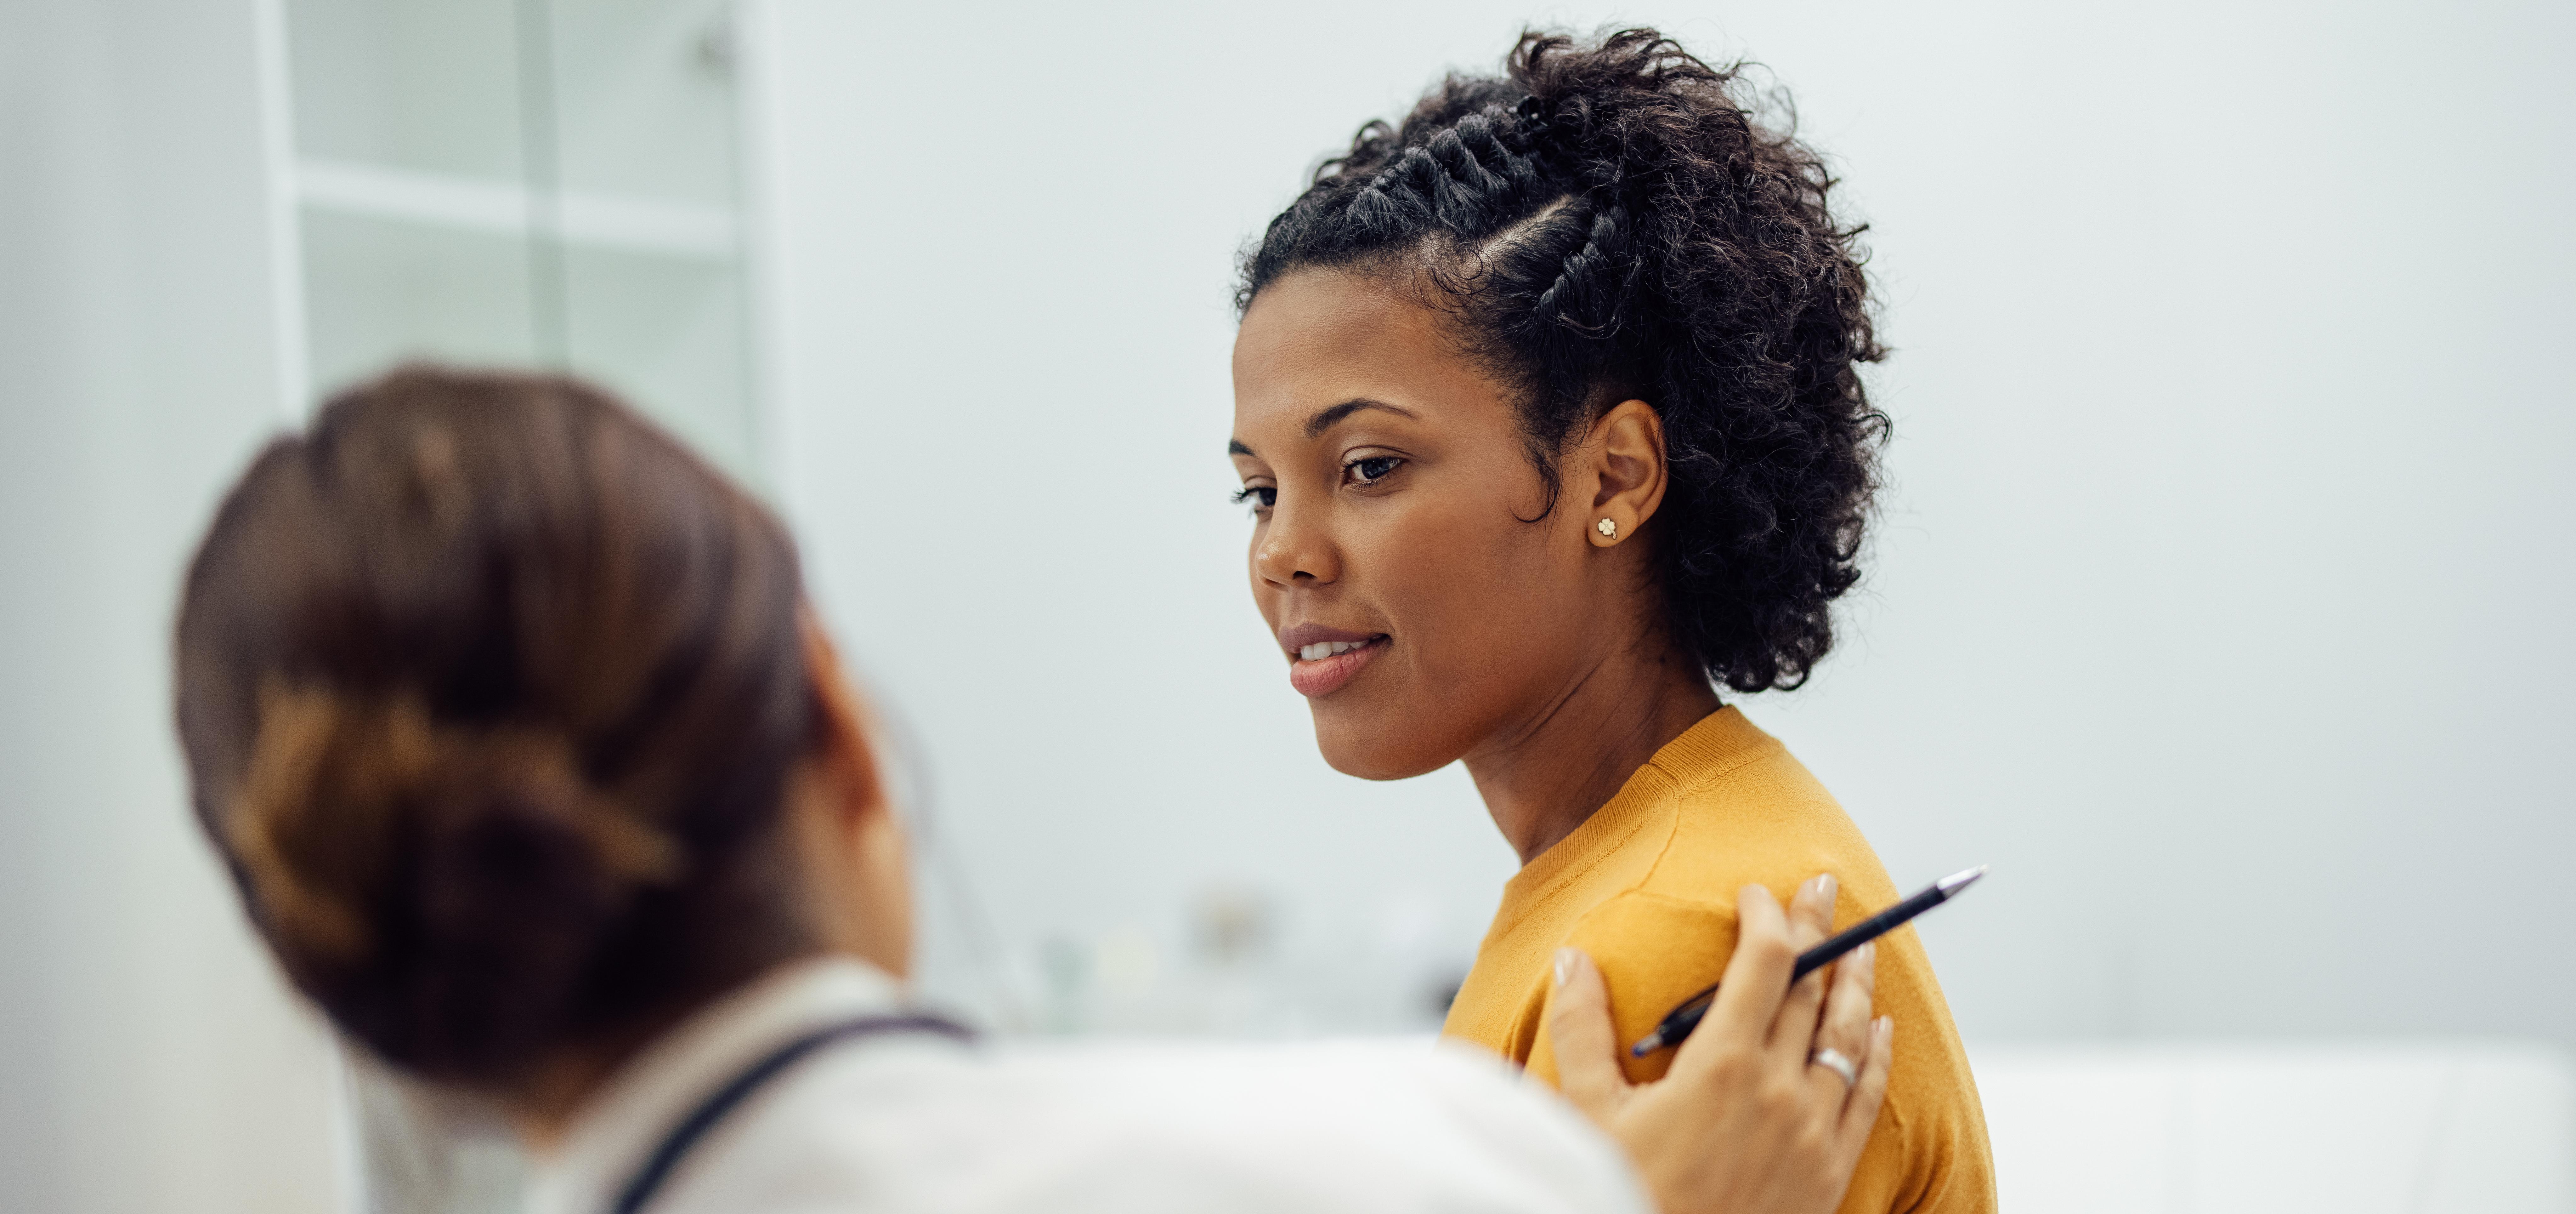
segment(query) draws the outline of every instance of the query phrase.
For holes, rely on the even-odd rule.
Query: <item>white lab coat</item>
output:
[[[686,1155],[651,1205],[649,1214],[821,1214],[826,1211],[1038,1212],[1285,1211],[1641,1214],[1650,1207],[1617,1147],[1554,1097],[1518,1081],[1500,1061],[1466,1046],[1389,1042],[1253,1046],[960,1044],[932,1035],[870,1037],[826,1047],[765,1084]],[[672,1030],[612,1077],[535,1166],[528,1214],[604,1214],[635,1168],[703,1097],[782,1043],[826,1024],[898,1010],[898,987],[881,972],[853,960],[802,962],[726,998]]]

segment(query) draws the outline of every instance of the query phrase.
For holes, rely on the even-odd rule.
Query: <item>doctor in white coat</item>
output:
[[[781,1214],[830,1211],[1635,1211],[1821,1214],[1836,1207],[1885,1092],[1888,1024],[1870,1021],[1866,955],[1790,987],[1793,953],[1823,935],[1828,908],[1748,888],[1720,1002],[1662,1081],[1634,1087],[1621,1075],[1600,976],[1579,952],[1561,955],[1555,1033],[1566,1097],[1524,1083],[1473,1048],[1384,1045],[1035,1047],[990,1042],[905,1001],[912,922],[903,838],[860,705],[807,611],[791,542],[762,508],[671,439],[600,393],[569,381],[412,370],[351,391],[259,456],[226,498],[190,569],[178,626],[177,708],[198,815],[238,881],[247,910],[289,977],[350,1036],[410,1076],[496,1102],[539,1160],[531,1208],[540,1214]]]

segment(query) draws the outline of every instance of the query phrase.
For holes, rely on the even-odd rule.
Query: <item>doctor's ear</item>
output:
[[[838,788],[843,812],[854,817],[892,812],[871,717],[844,672],[832,642],[809,606],[799,610],[799,627],[816,716],[813,723],[815,755]]]
[[[1628,399],[1612,407],[1594,422],[1566,471],[1567,500],[1585,502],[1584,524],[1589,542],[1595,547],[1608,548],[1630,540],[1659,507],[1669,483],[1665,435],[1659,414],[1643,400]]]
[[[813,748],[802,765],[796,802],[790,809],[808,889],[809,916],[823,946],[863,958],[899,979],[908,977],[913,934],[908,843],[883,775],[886,770],[866,706],[844,674],[828,637],[809,609],[800,612],[800,625],[815,711]]]

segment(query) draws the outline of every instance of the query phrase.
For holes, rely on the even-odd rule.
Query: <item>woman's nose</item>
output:
[[[1295,512],[1284,505],[1273,508],[1272,519],[1253,549],[1253,571],[1260,580],[1282,587],[1319,585],[1334,582],[1340,577],[1338,554],[1326,536],[1301,512]]]

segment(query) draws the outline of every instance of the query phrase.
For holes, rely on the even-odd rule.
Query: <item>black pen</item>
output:
[[[1831,937],[1797,957],[1790,980],[1790,984],[1945,901],[1983,876],[1988,868],[1984,864],[1946,878]],[[1651,1032],[1632,1046],[1631,1055],[1639,1058],[1683,1041],[1695,1028],[1710,1007],[1719,988],[1713,984],[1672,1009]]]

